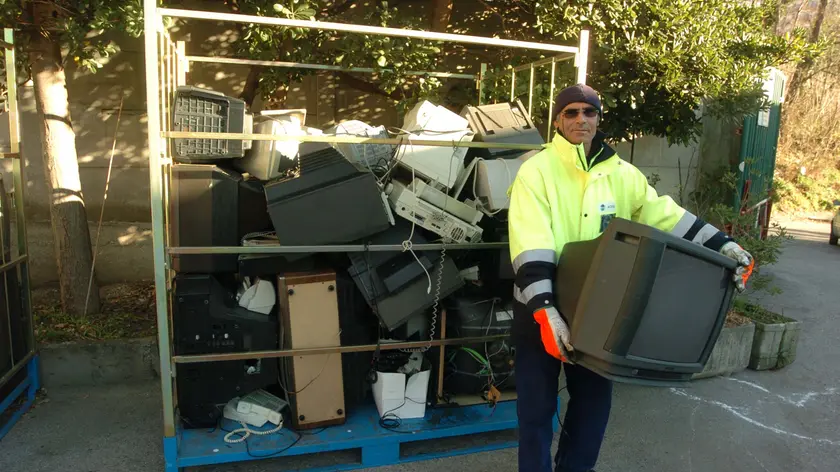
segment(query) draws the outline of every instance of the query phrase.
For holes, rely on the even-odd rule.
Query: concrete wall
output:
[[[659,193],[669,195],[682,205],[691,208],[691,193],[697,189],[698,183],[704,173],[711,173],[722,166],[734,166],[738,161],[741,137],[735,124],[709,117],[703,117],[703,133],[696,142],[686,146],[675,144],[670,146],[665,138],[645,136],[636,139],[632,161],[649,179],[653,177],[659,181],[654,186]],[[622,142],[615,145],[616,151],[626,160],[631,161],[631,142]]]
[[[700,158],[698,145],[687,146],[677,145],[669,145],[666,139],[648,136],[643,136],[635,140],[635,148],[632,154],[632,163],[646,175],[659,193],[672,196],[678,203],[685,199],[695,187]],[[616,151],[626,160],[631,161],[631,142],[621,142],[616,145]],[[657,183],[653,183],[652,179],[658,179]]]

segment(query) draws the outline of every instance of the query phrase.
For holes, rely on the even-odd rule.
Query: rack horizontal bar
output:
[[[14,49],[15,47],[16,46],[12,43],[7,41],[0,40],[0,46],[1,46],[6,49]]]
[[[0,154],[0,158],[10,158],[19,159],[20,157],[20,153],[18,152],[1,152]]]
[[[0,265],[0,274],[8,271],[16,267],[20,264],[28,259],[28,255],[23,255],[15,258],[10,261]]]
[[[449,147],[458,147],[492,149],[533,150],[542,150],[544,145],[509,143],[499,143],[470,141],[466,142],[451,140],[431,140],[405,137],[393,138],[375,138],[351,136],[314,136],[308,135],[302,136],[241,133],[190,132],[185,131],[161,131],[161,137],[176,139],[213,139],[236,140],[277,141],[315,142],[326,143],[369,144],[380,144]]]
[[[391,69],[384,69],[378,70],[371,68],[354,67],[348,68],[328,65],[278,61],[255,60],[225,57],[211,56],[186,56],[186,61],[192,62],[230,64],[247,65],[255,65],[269,67],[280,67],[332,71],[367,73],[371,73],[391,71]],[[404,74],[412,76],[426,76],[442,78],[449,78],[475,80],[477,76],[473,74],[452,73],[428,71],[408,71]]]
[[[204,247],[185,246],[181,247],[170,247],[168,250],[170,254],[274,254],[299,253],[325,253],[348,252],[378,252],[401,251],[406,249],[401,245],[357,245],[323,245],[301,246],[226,246]],[[445,248],[449,250],[494,249],[504,249],[510,245],[506,242],[487,242],[485,243],[455,243],[447,244],[439,243],[413,244],[411,249],[420,251],[427,250],[439,250]]]
[[[324,30],[411,38],[499,47],[505,47],[558,52],[577,53],[579,48],[567,46],[475,36],[395,28],[328,22],[235,14],[211,12],[181,9],[157,8],[157,12],[163,16],[178,18],[257,24],[272,26]]]
[[[577,57],[573,54],[571,55],[563,55],[552,57],[546,58],[533,62],[526,64],[521,65],[512,69],[516,72],[520,72],[526,70],[530,70],[531,67],[537,67],[550,64],[554,61],[556,63],[574,59]]]
[[[4,385],[26,365],[32,359],[35,354],[35,350],[32,350],[17,363],[12,367],[12,369],[5,374],[0,378],[0,388]]]
[[[179,364],[258,359],[262,359],[312,355],[318,355],[338,353],[369,352],[380,350],[411,349],[449,345],[483,343],[510,338],[508,334],[475,337],[453,338],[408,342],[385,343],[364,345],[292,349],[259,351],[217,354],[191,355],[180,355],[171,357],[174,363]]]

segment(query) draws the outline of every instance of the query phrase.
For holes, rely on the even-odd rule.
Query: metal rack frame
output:
[[[377,345],[346,346],[312,349],[292,349],[237,353],[176,356],[172,354],[170,321],[172,272],[169,257],[176,254],[260,254],[330,252],[403,251],[402,245],[341,245],[250,247],[170,247],[168,230],[168,184],[172,163],[171,138],[202,138],[248,140],[383,144],[408,144],[408,138],[369,138],[345,136],[278,136],[248,133],[207,133],[172,131],[170,127],[171,99],[177,87],[186,84],[186,75],[191,62],[209,62],[229,64],[255,64],[274,67],[293,67],[329,71],[374,72],[367,68],[341,68],[325,65],[213,57],[186,56],[184,42],[173,42],[164,25],[163,18],[175,18],[326,30],[525,49],[564,54],[548,59],[553,68],[557,61],[573,58],[578,69],[578,82],[585,82],[589,32],[582,32],[579,47],[566,46],[414,30],[199,11],[159,8],[155,0],[144,0],[146,88],[148,122],[150,183],[158,338],[164,423],[164,453],[167,472],[175,472],[181,467],[247,459],[250,453],[219,457],[183,456],[180,451],[173,388],[176,364],[242,359],[267,358],[377,350]],[[423,140],[423,145],[434,146],[536,150],[543,146],[515,144]],[[362,453],[364,466],[385,464],[397,459],[391,449],[384,451],[372,442],[344,441],[365,446]],[[448,249],[453,250],[506,248],[506,243],[475,243],[471,244],[418,244],[413,247],[418,250]],[[419,71],[415,73],[476,81],[480,98],[486,65],[481,63],[480,74],[469,74]],[[439,346],[442,352],[444,345],[493,341],[505,335],[447,339],[442,331],[441,339],[431,341],[431,346]],[[430,341],[382,344],[379,349],[412,348],[430,346]],[[466,434],[483,431],[477,423],[469,427],[450,429],[447,434]],[[324,451],[324,446],[307,447],[295,453]],[[365,454],[378,459],[364,460]],[[445,325],[445,310],[440,322]]]
[[[5,28],[3,41],[0,46],[5,49],[5,59],[7,95],[6,99],[9,124],[9,147],[8,152],[4,149],[0,158],[12,160],[14,180],[14,194],[15,224],[17,232],[17,256],[12,253],[8,259],[4,249],[10,243],[4,240],[4,231],[0,230],[0,270],[5,298],[7,319],[0,321],[7,324],[9,339],[0,341],[0,346],[8,345],[12,366],[7,372],[0,372],[0,389],[17,384],[5,398],[0,397],[0,415],[15,406],[15,410],[4,423],[0,423],[0,440],[4,437],[34,403],[36,392],[40,388],[39,371],[39,360],[36,349],[34,333],[34,325],[31,314],[29,275],[29,263],[24,200],[25,189],[20,149],[20,118],[18,113],[14,31],[10,28]],[[19,297],[20,302],[21,318],[26,324],[25,339],[17,341],[23,341],[27,351],[20,359],[15,359],[14,344],[11,317],[10,295]],[[9,294],[8,275],[16,270],[21,293]],[[3,219],[8,221],[9,215],[2,215]],[[22,379],[20,373],[24,368],[25,372]]]

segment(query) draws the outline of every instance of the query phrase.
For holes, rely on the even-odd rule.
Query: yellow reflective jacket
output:
[[[590,156],[586,156],[583,145],[573,145],[559,134],[540,152],[521,165],[510,191],[510,205],[508,215],[510,254],[516,276],[514,296],[527,319],[535,311],[553,303],[552,293],[554,269],[564,245],[570,242],[594,239],[600,235],[613,217],[630,219],[676,235],[717,250],[730,238],[682,208],[670,196],[660,196],[636,167],[620,158],[612,148],[603,142],[604,136],[600,131],[594,139]]]

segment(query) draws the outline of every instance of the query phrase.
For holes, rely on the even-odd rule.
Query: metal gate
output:
[[[0,159],[12,162],[13,182],[4,182],[0,176],[0,439],[7,434],[16,421],[27,411],[34,401],[39,386],[38,375],[38,359],[36,353],[30,299],[27,242],[24,208],[24,189],[23,168],[20,151],[19,126],[13,31],[8,28],[4,30],[4,39],[0,44],[5,53],[6,81],[6,96],[5,117],[8,121],[8,142],[0,144]],[[13,199],[8,198],[6,188],[13,188]],[[16,243],[12,240],[12,223],[14,219]]]
[[[772,204],[771,195],[781,120],[781,108],[784,96],[784,90],[787,79],[783,73],[776,69],[771,69],[769,76],[764,85],[765,93],[771,102],[770,107],[744,119],[739,159],[740,179],[735,204],[744,213],[756,213],[756,225],[762,229],[762,237],[766,236]]]

